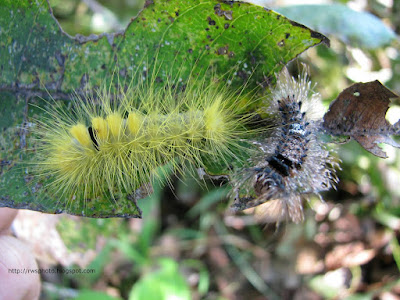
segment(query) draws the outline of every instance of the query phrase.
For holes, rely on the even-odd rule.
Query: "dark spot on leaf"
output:
[[[207,44],[206,46],[205,44],[205,49],[208,50],[210,50],[210,46]]]
[[[207,28],[204,29],[207,31],[211,30],[207,27]]]
[[[290,33],[286,33],[285,35],[285,39],[288,39],[290,37]]]
[[[218,48],[219,49],[215,52],[219,55],[223,55],[228,54],[228,50],[229,46],[227,44],[226,46]]]
[[[209,17],[207,17],[208,23],[211,27],[212,26],[216,25],[216,24],[215,20],[214,20]]]
[[[60,67],[64,67],[65,57],[66,56],[62,55],[60,51],[56,51],[55,56],[56,59]]]
[[[265,58],[261,50],[259,49],[254,49],[256,50],[246,53],[246,55],[247,61],[251,63],[251,65],[255,66],[264,61],[265,61]]]
[[[222,0],[222,2],[224,2],[226,4],[230,5],[232,8],[233,4],[237,1],[227,0]],[[238,1],[237,3],[240,8],[240,4]]]
[[[318,32],[308,29],[310,32],[311,33],[311,37],[317,39],[322,40],[320,41],[328,47],[330,47],[330,40],[325,36]]]
[[[191,48],[189,49],[188,50],[189,55],[190,54],[193,53],[193,49]]]
[[[154,2],[153,0],[146,0],[144,6],[144,8],[146,8],[155,3]]]
[[[330,41],[327,37],[320,33],[312,30],[308,28],[302,24],[296,22],[291,20],[287,20],[291,23],[291,25],[301,28],[302,28],[310,32],[310,36],[313,38],[321,40],[322,43],[329,47],[330,47]]]
[[[179,10],[175,12],[175,14],[178,18],[179,15]]]
[[[214,12],[217,16],[222,17],[222,16],[225,17],[226,20],[232,20],[233,18],[233,12],[230,10],[225,10],[221,9],[221,5],[220,4],[216,4],[214,7]]]
[[[224,24],[224,29],[228,29],[230,25],[227,23]]]
[[[282,40],[281,40],[276,44],[280,47],[281,47],[285,46],[285,42],[283,38]]]
[[[248,77],[248,75],[245,71],[241,70],[237,71],[237,76],[243,80],[244,82],[247,81]]]

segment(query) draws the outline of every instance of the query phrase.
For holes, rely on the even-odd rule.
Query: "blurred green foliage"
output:
[[[358,12],[344,5],[336,4],[322,4],[318,5],[295,5],[279,8],[278,12],[296,21],[325,34],[339,38],[344,43],[350,46],[371,49],[375,49],[389,45],[396,37],[395,33],[381,21],[378,17],[366,12]]]
[[[328,299],[374,299],[400,285],[399,272],[388,272],[386,268],[397,265],[400,270],[399,226],[400,222],[400,151],[388,148],[389,159],[383,160],[371,155],[354,142],[338,146],[337,157],[342,160],[338,189],[323,196],[330,210],[321,218],[321,213],[307,210],[304,224],[282,224],[280,228],[258,224],[249,215],[237,216],[226,214],[227,202],[225,198],[227,190],[210,184],[205,190],[193,181],[177,181],[175,191],[166,191],[157,184],[153,195],[140,201],[144,219],[139,221],[140,229],[133,232],[130,221],[117,222],[108,219],[101,224],[85,219],[88,225],[76,227],[70,224],[60,224],[70,249],[78,249],[77,244],[94,245],[93,236],[108,231],[107,244],[88,267],[100,271],[94,276],[74,277],[80,282],[76,286],[80,299],[89,299],[95,293],[99,297],[110,297],[86,290],[94,287],[109,263],[113,263],[113,255],[115,251],[121,254],[129,268],[129,278],[117,287],[123,299],[142,293],[149,296],[158,282],[174,281],[168,288],[158,291],[161,298],[179,287],[186,298],[189,287],[188,281],[183,281],[188,268],[198,275],[197,283],[189,286],[193,299],[233,299],[238,296],[244,299],[276,299],[289,298],[295,294],[294,290],[309,290],[315,292],[311,296]],[[397,41],[384,48],[366,49],[348,45],[330,36],[332,40],[332,48],[319,47],[307,51],[298,59],[310,66],[312,80],[317,83],[316,89],[322,94],[327,106],[345,88],[354,82],[378,79],[396,92],[400,93],[400,55]],[[355,216],[366,228],[367,235],[352,237],[354,241],[364,241],[376,228],[389,235],[389,243],[374,249],[384,257],[380,260],[376,259],[372,265],[379,265],[383,271],[379,275],[382,282],[374,281],[367,263],[349,269],[353,282],[366,279],[367,291],[356,287],[340,286],[333,280],[329,281],[329,270],[323,269],[299,276],[296,264],[297,253],[306,246],[307,253],[317,250],[322,262],[326,258],[322,243],[315,245],[317,238],[333,239],[347,232],[338,229],[343,223],[335,223],[335,214],[338,210],[341,217]],[[80,2],[71,0],[55,3],[54,11],[58,16],[65,15],[60,20],[70,34],[96,32],[91,27],[93,12]],[[382,7],[381,1],[368,1],[367,9],[391,25],[393,29],[400,29],[398,2],[393,0],[393,7]],[[161,242],[164,237],[172,237],[179,254],[169,257],[164,255]],[[310,206],[315,207],[320,203],[320,199],[310,199]],[[116,12],[115,16],[122,25],[127,21]],[[299,63],[295,62],[290,66],[295,73]],[[332,247],[346,243],[337,241],[327,246]],[[78,21],[86,24],[73,29]],[[217,265],[216,261],[226,261],[226,264]],[[161,256],[164,260],[164,267],[159,263]],[[63,5],[71,7],[61,12]],[[335,1],[345,4],[349,1]],[[123,277],[117,272],[115,277]],[[212,260],[215,255],[219,260]]]

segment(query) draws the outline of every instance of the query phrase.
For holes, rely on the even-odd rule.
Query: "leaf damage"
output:
[[[323,126],[327,132],[333,135],[345,135],[349,136],[355,140],[366,150],[376,156],[383,158],[387,158],[386,153],[376,144],[381,143],[385,143],[400,149],[400,145],[389,136],[398,134],[400,130],[400,121],[393,125],[388,122],[385,117],[392,99],[400,97],[388,89],[377,80],[372,82],[362,83],[356,83],[342,91],[337,98],[331,104],[328,112],[325,114]]]

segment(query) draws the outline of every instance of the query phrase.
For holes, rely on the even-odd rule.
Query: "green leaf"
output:
[[[110,296],[107,294],[103,292],[87,290],[84,290],[79,292],[79,296],[76,298],[74,299],[79,300],[89,300],[93,299],[100,300],[117,300],[122,298],[117,298]]]
[[[319,294],[326,298],[331,299],[338,296],[340,287],[336,286],[336,282],[328,281],[326,280],[324,276],[320,275],[318,275],[309,280],[309,285],[310,287]]]
[[[0,127],[1,133],[0,206],[30,209],[50,213],[67,213],[92,217],[141,217],[141,212],[132,198],[121,192],[116,203],[112,200],[90,199],[65,203],[64,199],[53,199],[40,182],[33,178],[24,162],[32,162],[33,150],[36,142],[33,138],[36,118],[41,118],[42,112],[32,102],[45,111],[48,103],[35,97],[49,98],[68,101],[75,90],[78,94],[89,82],[91,86],[111,86],[111,81],[118,77],[125,82],[131,82],[138,73],[150,77],[156,73],[161,85],[170,74],[178,74],[184,82],[190,75],[206,78],[210,76],[230,76],[232,86],[237,88],[246,82],[249,89],[274,81],[275,73],[305,50],[322,42],[329,43],[327,38],[272,11],[247,3],[204,0],[186,1],[171,0],[147,1],[146,6],[137,17],[133,19],[124,32],[118,33],[72,37],[63,32],[52,15],[46,1],[5,0],[0,5],[0,98]]]
[[[101,84],[105,76],[110,76],[115,69],[129,71],[145,62],[149,64],[155,62],[170,74],[180,72],[184,78],[193,70],[195,64],[196,71],[216,65],[222,74],[240,61],[244,64],[237,76],[244,76],[251,68],[258,67],[253,83],[265,76],[273,76],[281,67],[311,46],[328,41],[325,37],[287,19],[272,11],[246,3],[237,3],[225,4],[224,2],[200,0],[194,1],[148,1],[147,7],[131,22],[124,33],[93,35],[89,37],[76,36],[72,38],[63,32],[53,17],[49,12],[45,1],[26,2],[22,0],[16,1],[3,2],[0,17],[1,36],[0,45],[2,52],[0,60],[1,69],[0,80],[2,88],[15,91],[41,89],[46,86],[50,92],[55,91],[65,92],[78,89],[86,79],[85,74],[89,73],[92,85]]]
[[[147,274],[134,285],[129,296],[129,300],[139,300],[144,299],[153,300],[164,300],[168,299],[187,300],[191,299],[190,294],[190,289],[187,283],[181,274],[179,273],[178,264],[171,259],[160,259],[161,270]]]
[[[278,8],[278,11],[284,15],[313,29],[321,32],[327,35],[333,35],[340,39],[344,42],[353,46],[363,47],[372,49],[381,47],[387,45],[396,38],[396,34],[378,18],[371,14],[366,12],[358,12],[353,10],[346,6],[338,4],[323,4],[321,5],[296,5]]]

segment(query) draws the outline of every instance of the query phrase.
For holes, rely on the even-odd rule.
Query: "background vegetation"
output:
[[[400,216],[400,151],[386,146],[389,158],[385,160],[372,156],[354,142],[339,146],[336,154],[342,161],[337,190],[324,195],[325,202],[321,203],[318,199],[311,199],[304,224],[283,224],[278,228],[257,223],[251,215],[227,213],[226,190],[212,184],[205,190],[189,179],[184,181],[176,180],[176,190],[156,188],[154,195],[139,203],[143,211],[143,219],[90,219],[67,216],[44,215],[22,210],[14,226],[17,235],[28,240],[39,257],[40,268],[59,267],[95,269],[94,274],[43,274],[43,299],[92,299],[95,293],[97,299],[171,299],[172,295],[177,299],[393,299],[400,296],[400,248],[399,244]],[[390,44],[367,47],[344,37],[346,27],[338,26],[327,33],[331,41],[331,47],[318,46],[307,51],[291,65],[294,74],[301,60],[310,66],[312,79],[327,105],[345,88],[353,82],[379,80],[400,95],[400,59],[398,43],[394,41]],[[132,0],[110,1],[55,1],[51,2],[55,15],[65,30],[72,35],[79,33],[84,35],[122,29],[143,4]],[[356,6],[377,16],[398,34],[400,30],[400,6],[397,1],[336,1],[352,7]],[[390,115],[400,116],[394,104]],[[267,6],[283,4],[268,0]],[[355,26],[362,27],[369,25],[361,22]]]

